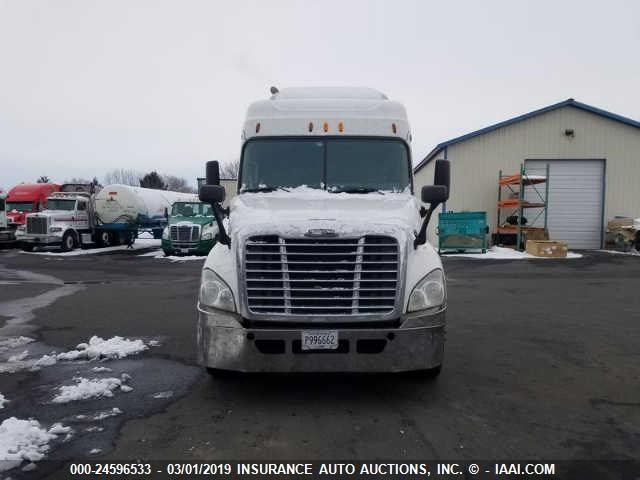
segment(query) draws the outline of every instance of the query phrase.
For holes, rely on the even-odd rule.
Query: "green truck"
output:
[[[171,212],[167,212],[168,224],[163,232],[161,244],[162,249],[167,256],[174,255],[207,255],[215,243],[218,230],[212,210],[210,205],[199,202],[179,202],[172,203]]]

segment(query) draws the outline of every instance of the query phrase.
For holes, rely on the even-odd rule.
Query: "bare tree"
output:
[[[114,184],[121,184],[133,186],[140,186],[140,181],[142,177],[141,173],[137,171],[132,169],[117,168],[109,171],[104,175],[104,181],[105,185]]]
[[[44,175],[42,176],[41,176],[37,179],[37,183],[50,183],[50,179],[48,176]]]
[[[237,180],[238,176],[240,161],[239,159],[229,161],[220,163],[220,175],[221,179],[232,179]]]
[[[186,179],[179,177],[171,175],[162,175],[162,179],[166,186],[167,190],[186,193],[196,193],[196,189],[188,183]]]

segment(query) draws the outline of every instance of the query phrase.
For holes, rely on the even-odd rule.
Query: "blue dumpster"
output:
[[[439,240],[438,245],[439,252],[474,252],[481,251],[482,253],[486,252],[488,228],[486,218],[486,212],[456,212],[451,211],[439,213],[439,220],[437,231]]]

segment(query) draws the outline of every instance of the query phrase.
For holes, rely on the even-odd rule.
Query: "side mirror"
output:
[[[219,162],[214,160],[215,161],[208,161],[206,164],[206,185],[220,185]]]
[[[450,164],[448,160],[437,160],[435,165],[434,178],[434,185],[426,186],[422,187],[421,194],[421,200],[425,203],[429,203],[429,207],[425,212],[424,218],[420,230],[416,235],[414,242],[414,249],[427,242],[426,233],[428,224],[433,213],[437,207],[449,198],[450,188]]]
[[[446,201],[449,196],[448,191],[448,187],[441,185],[430,185],[428,186],[423,186],[421,192],[421,199],[423,203],[428,203],[432,205],[437,205]]]
[[[450,162],[447,160],[436,160],[434,172],[434,180],[433,184],[439,186],[443,186],[447,187],[447,190],[450,190]]]
[[[225,200],[226,194],[225,188],[223,186],[212,184],[208,184],[206,185],[202,185],[199,190],[199,197],[200,201],[210,204],[217,204],[221,203]]]

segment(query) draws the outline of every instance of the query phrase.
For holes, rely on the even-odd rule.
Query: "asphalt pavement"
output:
[[[35,371],[26,368],[0,374],[0,392],[10,401],[0,412],[0,422],[8,417],[33,418],[47,426],[59,421],[73,428],[73,436],[53,441],[47,459],[138,460],[279,460],[538,459],[571,460],[613,459],[639,461],[640,449],[640,257],[586,251],[583,258],[567,260],[476,260],[457,257],[444,259],[448,282],[447,344],[443,372],[436,381],[413,375],[282,375],[211,378],[195,362],[195,304],[202,260],[176,262],[129,251],[77,256],[34,255],[8,250],[0,252],[0,334],[4,339],[24,336],[35,340],[22,348],[0,350],[0,368],[8,363],[8,354],[26,350],[32,356],[68,351],[95,336],[141,339],[151,346],[139,355],[102,362],[63,362]],[[114,391],[114,396],[53,405],[52,394],[75,377],[119,376],[127,374],[132,392]],[[41,461],[33,471],[8,471],[12,478],[64,478],[57,463]],[[96,421],[97,414],[116,408],[120,413]],[[94,373],[95,365],[109,367],[110,373]]]

